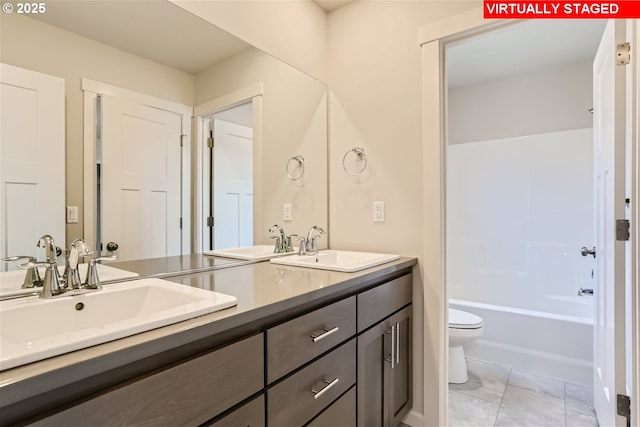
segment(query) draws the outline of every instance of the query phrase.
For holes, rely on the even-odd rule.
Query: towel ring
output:
[[[353,176],[357,176],[361,174],[366,169],[367,165],[367,159],[363,149],[364,148],[356,147],[344,153],[342,164],[343,162],[343,168],[348,175]],[[351,171],[347,168],[346,161],[350,153],[354,153],[357,157],[357,158],[363,162],[362,168],[354,172]]]
[[[286,165],[286,172],[289,179],[296,181],[300,179],[304,176],[305,170],[304,157],[301,155],[295,155],[289,159]],[[301,172],[297,175],[294,173],[298,168]]]

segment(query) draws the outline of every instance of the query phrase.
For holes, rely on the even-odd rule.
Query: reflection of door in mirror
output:
[[[204,239],[210,249],[222,249],[236,247],[249,246],[253,244],[253,126],[252,101],[224,110],[206,118],[210,137],[213,136],[208,145],[209,155],[209,177],[208,181],[209,193],[208,215],[209,219],[206,235]]]
[[[99,230],[101,243],[116,241],[120,246],[120,257],[124,260],[150,258],[179,255],[181,246],[180,220],[181,216],[181,148],[182,118],[178,114],[155,108],[121,97],[102,95],[100,99],[102,116],[100,135],[102,150],[100,173],[101,182],[99,199],[101,208]]]
[[[53,236],[58,246],[65,247],[64,214],[65,195],[64,190],[65,168],[65,134],[64,121],[65,83],[61,78],[0,63],[0,114],[0,189],[0,258],[11,256],[37,256],[36,242],[40,236],[46,234]],[[9,265],[1,262],[3,271],[16,268],[16,263]]]

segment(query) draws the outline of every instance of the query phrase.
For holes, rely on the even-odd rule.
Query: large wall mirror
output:
[[[2,14],[0,62],[14,66],[63,78],[65,86],[65,186],[61,190],[67,206],[78,206],[77,222],[67,220],[61,242],[84,238],[96,245],[113,240],[119,241],[121,255],[127,260],[195,253],[214,248],[218,237],[225,235],[224,246],[270,243],[268,229],[274,224],[281,224],[288,234],[303,234],[311,225],[327,226],[327,94],[326,85],[165,0],[113,2],[111,1],[48,1],[45,13],[34,15]],[[120,191],[134,185],[123,182],[125,170],[162,169],[171,160],[180,166],[166,186],[179,190],[179,197],[134,199]],[[182,116],[169,131],[183,139],[183,149],[165,153],[153,148],[153,136],[161,127],[157,109]],[[163,224],[179,219],[183,223],[177,243],[161,238],[146,239],[139,231],[150,223]],[[215,193],[244,181],[244,198],[225,197],[230,204],[218,218],[208,220],[226,200]],[[210,150],[208,141],[215,131],[232,136],[231,148],[218,155]],[[114,153],[102,153],[108,137],[127,133],[128,137]],[[132,100],[150,110],[132,113],[126,103]],[[292,207],[291,220],[283,220],[284,205]],[[106,191],[117,180],[116,193]],[[146,100],[161,100],[161,108]],[[114,165],[123,170],[122,174],[114,173]],[[142,121],[152,124],[147,128],[139,126]],[[178,209],[178,218],[168,210]],[[48,230],[32,230],[34,235]]]

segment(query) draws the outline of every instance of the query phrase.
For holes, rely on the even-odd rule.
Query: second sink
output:
[[[343,272],[355,272],[399,259],[400,255],[380,253],[362,252],[339,250],[323,250],[316,254],[306,255],[294,255],[271,259],[270,262],[276,264],[311,268]]]

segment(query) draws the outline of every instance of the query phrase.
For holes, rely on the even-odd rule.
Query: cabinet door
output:
[[[358,337],[358,376],[357,381],[358,395],[357,399],[358,421],[358,427],[387,427],[389,418],[387,405],[384,404],[387,399],[387,390],[385,385],[389,380],[389,371],[385,365],[389,363],[385,360],[390,357],[389,340],[384,337],[390,332],[388,320],[379,323]]]
[[[389,405],[390,425],[394,427],[398,425],[410,409],[412,402],[412,305],[390,317],[390,324],[395,327],[393,337],[396,341],[393,347],[395,354],[393,367],[389,369],[390,373],[389,378]]]
[[[260,394],[260,396],[247,403],[210,425],[210,427],[235,427],[239,426],[254,427],[260,427],[265,425],[265,407],[264,396]]]

